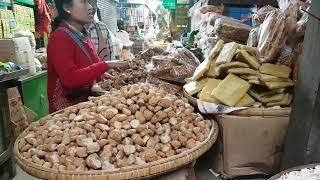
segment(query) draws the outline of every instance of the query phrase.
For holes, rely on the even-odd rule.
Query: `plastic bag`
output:
[[[292,67],[292,59],[294,55],[293,50],[291,47],[287,46],[285,46],[281,52],[279,57],[277,61],[278,65],[279,64],[287,65],[288,67]]]
[[[215,21],[215,25],[214,26],[215,32],[219,37],[227,42],[231,42],[234,41],[242,43],[245,43],[247,40],[252,27],[241,23],[231,18],[220,18]]]
[[[260,61],[263,63],[268,62],[272,62],[279,54],[283,48],[285,44],[288,37],[288,33],[287,35],[288,30],[286,26],[286,15],[283,11],[279,10],[275,11],[273,11],[269,13],[266,19],[261,26],[258,45],[258,49],[260,53]]]
[[[162,54],[164,52],[161,48],[157,47],[153,47],[153,48],[148,49],[141,53],[141,58],[148,62],[150,62],[152,57],[158,55]]]
[[[288,7],[289,3],[290,0],[277,0],[278,2],[278,6],[281,8],[279,9],[284,9]]]
[[[200,22],[202,14],[199,9],[201,7],[201,3],[199,0],[198,2],[193,5],[195,6],[193,6],[189,9],[188,16],[189,17],[191,17],[191,30],[198,30],[200,26]]]
[[[121,31],[116,32],[115,35],[115,36],[119,39],[123,46],[130,47],[135,43],[131,41],[129,35],[126,31],[121,30]]]
[[[28,37],[31,47],[34,53],[36,49],[36,42],[34,34],[29,30],[19,30],[16,34],[15,32],[15,37]]]
[[[262,24],[266,17],[268,13],[277,9],[278,8],[273,7],[269,5],[265,6],[259,9],[256,14],[254,14],[252,18],[254,23],[254,24],[258,25]]]
[[[259,36],[260,26],[257,26],[257,27],[251,30],[249,34],[248,41],[247,39],[247,44],[248,46],[257,47],[258,45]]]
[[[160,79],[180,83],[185,83],[185,79],[191,77],[193,74],[196,68],[200,63],[200,61],[193,55],[188,54],[190,51],[184,48],[177,49],[173,50],[167,55],[157,56],[152,57],[151,64],[150,63],[147,67],[148,73],[153,76]]]

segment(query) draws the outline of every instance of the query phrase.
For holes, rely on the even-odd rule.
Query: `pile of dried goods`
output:
[[[116,89],[120,89],[121,87],[129,84],[133,84],[146,81],[147,74],[146,69],[138,66],[136,66],[129,69],[128,69],[123,72],[117,72],[119,73],[114,72],[107,78],[100,82],[99,85],[101,88],[108,91],[114,88]]]
[[[179,154],[195,147],[208,137],[212,125],[210,120],[204,120],[200,114],[195,114],[192,106],[188,104],[186,99],[180,99],[175,96],[155,87],[142,83],[122,87],[121,90],[113,90],[103,96],[90,98],[88,102],[81,103],[75,106],[67,108],[62,112],[55,115],[44,118],[39,121],[32,124],[26,136],[19,140],[18,148],[23,157],[32,163],[47,168],[62,170],[84,171],[91,170],[108,170],[135,165],[139,165],[170,157]]]
[[[209,58],[207,59],[198,66],[193,76],[189,80],[190,82],[184,86],[184,90],[190,95],[198,94],[198,98],[202,101],[220,104],[224,104],[228,106],[245,107],[256,106],[254,107],[267,106],[286,106],[290,105],[292,98],[291,87],[295,84],[290,78],[291,70],[288,66],[265,63],[259,61],[257,48],[238,44],[234,42],[224,44],[224,41],[220,40],[210,53]]]

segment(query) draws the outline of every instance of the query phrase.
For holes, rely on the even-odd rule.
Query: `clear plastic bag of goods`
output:
[[[154,48],[150,48],[146,50],[141,53],[141,58],[148,62],[150,62],[152,57],[158,55],[162,54],[164,52],[163,49],[162,49],[158,47],[152,47]]]
[[[153,76],[160,79],[179,83],[185,83],[185,79],[191,77],[193,74],[196,68],[200,63],[200,61],[188,50],[184,48],[178,48],[174,50],[171,50],[168,55],[154,56],[151,61],[151,62],[147,67],[148,73]]]
[[[252,17],[254,24],[259,25],[263,23],[268,13],[277,9],[278,8],[272,7],[274,6],[266,5],[268,6],[264,6],[257,11],[257,13],[252,16]]]
[[[278,65],[279,64],[287,65],[288,67],[292,67],[292,59],[294,55],[293,50],[291,47],[286,45],[282,50],[277,61]]]
[[[220,14],[222,14],[224,10],[224,6],[223,5],[219,6],[210,5],[207,5],[203,6],[199,9],[201,13],[205,14],[209,12],[214,12]]]
[[[214,13],[212,13],[210,17],[210,25],[214,27],[216,22],[216,20],[217,20],[221,18],[226,18],[228,21],[229,17],[224,16],[220,14]],[[235,21],[239,21],[237,20],[235,19]],[[240,24],[240,21],[239,22]]]
[[[304,9],[304,10],[308,9],[309,5],[306,3],[302,1],[298,0],[291,0],[287,8],[284,10],[287,16],[287,21],[289,30],[288,34],[295,33],[296,28],[297,26],[297,22],[302,18],[303,14],[303,12],[299,9]]]
[[[191,17],[191,30],[195,30],[199,29],[200,23],[201,18],[202,14],[199,9],[201,5],[201,2],[198,2],[196,3],[190,8],[188,13],[188,17]]]
[[[268,62],[272,62],[279,54],[285,45],[286,41],[288,37],[288,31],[286,19],[286,13],[281,10],[277,10],[269,13],[266,19],[261,26],[258,45],[258,49],[260,53],[260,61],[263,63]]]
[[[278,1],[278,5],[280,9],[284,9],[288,7],[289,3],[290,0],[276,0]]]
[[[201,16],[200,25],[199,27],[200,31],[205,31],[206,29],[206,28],[210,22],[211,13],[205,13],[207,14],[202,14]]]
[[[250,30],[251,32],[252,27],[241,23],[238,21],[232,18],[222,17],[224,18],[218,18],[215,22],[214,26],[215,32],[219,37],[227,42],[231,42],[233,41],[237,42],[244,43],[246,42],[249,36]]]
[[[217,36],[215,37],[208,37],[207,40],[207,45],[205,49],[203,49],[203,54],[204,58],[208,58],[211,51],[216,44],[219,39]]]
[[[36,42],[34,34],[29,30],[19,30],[16,34],[15,32],[15,37],[28,37],[31,47],[34,53],[36,49]]]
[[[31,75],[35,75],[37,71],[36,69],[36,65],[34,56],[34,52],[30,51],[23,51],[23,56],[26,60],[27,58],[28,64],[29,72]]]
[[[258,27],[252,29],[249,34],[248,41],[247,39],[247,44],[248,46],[257,47],[258,45],[259,36],[260,26],[256,26]]]
[[[196,67],[200,64],[200,61],[198,59],[192,52],[185,48],[177,48],[172,51],[173,56],[180,59],[180,61],[184,61],[184,62],[193,66]]]
[[[309,5],[303,1],[297,0],[292,0],[284,10],[280,9],[270,12],[265,20],[261,26],[258,48],[260,52],[261,58],[260,57],[261,62],[270,62],[274,61],[276,57],[280,54],[286,44],[293,47],[298,43],[299,39],[301,40],[302,38],[297,36],[296,32],[297,30],[297,26],[301,23],[302,25],[305,20],[306,16],[301,20],[303,15],[300,9],[307,9]],[[298,24],[299,19],[301,22]]]

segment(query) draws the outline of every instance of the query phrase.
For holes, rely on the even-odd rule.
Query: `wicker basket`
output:
[[[194,97],[189,94],[183,89],[183,94],[185,98],[187,98],[190,104],[197,107],[197,98]]]
[[[306,168],[315,168],[315,167],[320,165],[318,162],[317,164],[313,164],[303,165],[291,168],[283,171],[268,179],[269,180],[275,180],[279,178],[283,175],[284,175],[293,171],[299,171]]]
[[[67,180],[101,180],[112,179],[116,180],[125,179],[135,179],[148,178],[160,175],[169,172],[173,171],[190,163],[198,158],[208,150],[214,144],[217,139],[218,135],[218,124],[212,120],[213,124],[208,137],[200,144],[194,148],[177,155],[173,156],[169,158],[163,159],[143,165],[138,165],[122,168],[115,170],[100,170],[79,172],[71,171],[66,170],[62,171],[45,168],[41,166],[31,163],[21,155],[18,149],[18,144],[22,137],[26,135],[29,130],[29,128],[24,131],[15,142],[14,149],[15,156],[17,163],[24,171],[33,176],[39,178],[44,179]]]
[[[285,108],[249,108],[242,110],[235,111],[229,114],[232,114],[230,115],[245,116],[283,116],[287,116],[289,115],[291,111],[291,107],[287,107]],[[196,98],[190,95],[184,90],[183,89],[183,94],[188,100],[190,104],[196,107],[198,106]]]

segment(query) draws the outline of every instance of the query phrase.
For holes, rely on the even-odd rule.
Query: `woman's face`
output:
[[[92,7],[89,3],[89,0],[73,0],[72,6],[71,6],[67,8],[69,12],[67,12],[71,15],[68,17],[72,20],[76,21],[81,24],[88,24],[92,22],[94,17],[94,11]]]

